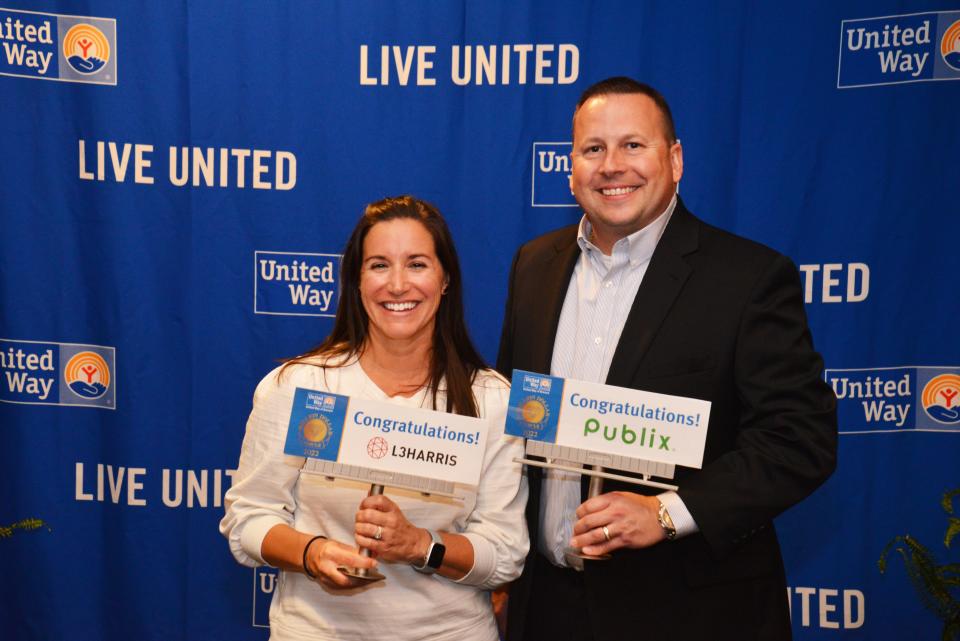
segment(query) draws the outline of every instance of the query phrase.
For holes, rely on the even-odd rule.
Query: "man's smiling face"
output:
[[[582,105],[575,115],[572,159],[571,190],[590,221],[594,234],[593,242],[605,253],[609,254],[615,241],[643,228],[663,212],[671,201],[682,173],[682,150],[678,141],[668,140],[662,115],[653,100],[642,94],[603,94],[592,98]]]

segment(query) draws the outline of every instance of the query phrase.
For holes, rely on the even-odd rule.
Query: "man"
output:
[[[676,467],[677,492],[664,492],[641,485],[605,481],[605,493],[583,503],[586,476],[530,467],[530,498],[527,513],[532,545],[523,575],[511,591],[507,634],[510,641],[573,640],[790,639],[790,625],[783,564],[771,519],[812,492],[834,471],[836,451],[835,397],[822,379],[822,360],[813,348],[805,317],[799,276],[791,261],[772,250],[703,223],[688,211],[675,193],[683,171],[682,150],[667,103],[655,89],[626,78],[611,78],[586,89],[574,113],[571,188],[585,215],[579,225],[551,232],[521,247],[514,260],[497,368],[507,376],[516,368],[649,391],[708,400],[712,403],[702,470]],[[563,554],[566,546],[580,547],[589,555],[613,554],[609,561],[581,561]]]

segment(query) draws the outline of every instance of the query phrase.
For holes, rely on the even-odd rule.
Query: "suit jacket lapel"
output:
[[[679,199],[670,220],[656,248],[627,318],[608,373],[607,383],[613,385],[628,386],[668,312],[691,272],[691,268],[683,257],[697,250],[699,239],[699,221],[686,209]]]
[[[538,292],[538,299],[540,303],[533,312],[536,331],[532,332],[530,351],[534,371],[545,374],[550,374],[553,349],[560,317],[570,280],[581,250],[576,242],[576,227],[572,227],[573,233],[557,241],[554,246],[555,252],[543,261],[542,287]]]

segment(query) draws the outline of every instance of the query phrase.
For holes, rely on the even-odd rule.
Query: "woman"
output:
[[[461,278],[457,256],[447,226],[434,207],[407,195],[370,204],[351,235],[342,259],[342,294],[333,330],[319,347],[271,372],[257,387],[234,483],[226,497],[226,514],[220,527],[239,563],[252,566],[266,563],[282,569],[270,610],[272,639],[471,639],[495,641],[498,637],[487,591],[519,576],[529,543],[523,517],[527,488],[514,457],[522,456],[522,442],[502,435],[509,390],[506,381],[486,367],[468,337],[463,318]],[[489,419],[488,438],[479,488],[461,488],[463,500],[449,500],[388,488],[385,495],[367,497],[369,485],[300,474],[301,459],[281,453],[296,387],[306,388]],[[383,582],[363,585],[336,569],[342,567],[376,568],[387,577]],[[446,550],[436,574],[424,574],[427,553],[434,540],[441,540]],[[375,559],[360,555],[357,546],[371,549]]]

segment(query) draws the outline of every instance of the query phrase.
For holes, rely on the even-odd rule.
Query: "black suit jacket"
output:
[[[698,534],[640,550],[620,550],[607,562],[587,562],[584,574],[590,618],[596,639],[789,639],[790,630],[783,564],[771,519],[812,492],[834,471],[836,452],[835,396],[822,378],[822,360],[814,350],[807,325],[798,272],[790,260],[768,248],[702,223],[679,202],[658,244],[628,316],[608,373],[607,384],[712,401],[703,469],[677,467],[675,479],[681,497],[700,528]],[[514,368],[549,374],[555,336],[566,291],[579,253],[574,225],[542,236],[521,247],[514,260],[497,368],[508,377]],[[541,472],[530,468],[531,493],[527,512],[532,551],[523,575],[511,590],[508,639],[521,640],[527,620],[526,604],[531,590],[550,590],[550,585],[532,585],[533,564],[544,559],[536,554]],[[660,492],[640,486],[607,481],[603,489],[655,494]]]

